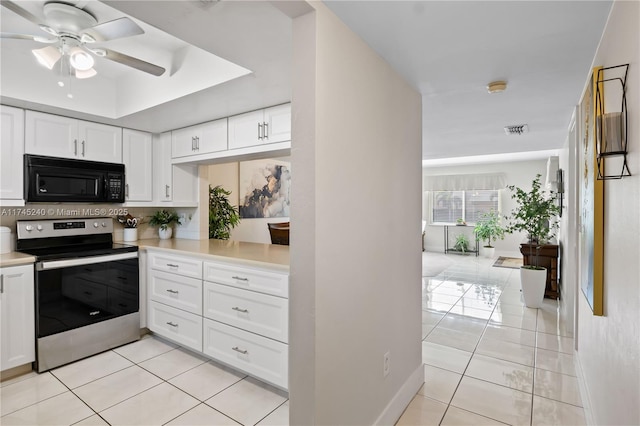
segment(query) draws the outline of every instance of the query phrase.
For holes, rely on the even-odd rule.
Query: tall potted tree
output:
[[[483,246],[485,257],[493,258],[495,254],[495,247],[491,245],[492,241],[496,241],[498,239],[504,239],[505,230],[501,224],[501,216],[495,211],[492,210],[482,214],[476,224],[474,230],[477,238],[482,241],[487,241],[487,244]]]
[[[529,191],[510,185],[506,187],[513,192],[511,197],[518,204],[507,218],[509,222],[505,232],[511,233],[520,231],[526,233],[529,240],[530,256],[535,262],[531,265],[523,265],[520,270],[522,291],[526,307],[537,308],[541,307],[545,290],[547,273],[545,268],[538,266],[538,255],[542,245],[554,237],[558,224],[555,219],[559,212],[554,191],[543,191],[540,181],[541,175],[537,174]]]

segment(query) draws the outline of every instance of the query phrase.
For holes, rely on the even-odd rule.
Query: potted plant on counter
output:
[[[213,187],[209,186],[209,239],[217,239],[228,240],[230,236],[230,231],[239,224],[240,218],[237,207],[232,206],[228,198],[231,193],[220,186]]]
[[[174,212],[163,209],[163,210],[156,211],[148,223],[153,226],[158,226],[160,230],[158,230],[160,239],[167,239],[171,238],[172,234],[172,224],[175,223],[181,225],[181,218]]]
[[[534,259],[533,265],[523,265],[520,270],[522,291],[526,307],[537,308],[541,307],[546,286],[547,272],[545,268],[538,266],[539,251],[545,243],[554,237],[558,224],[555,218],[559,213],[554,192],[542,190],[540,181],[541,175],[537,174],[532,183],[531,190],[527,191],[512,185],[506,187],[512,191],[512,197],[516,202],[517,206],[511,212],[506,232],[510,233],[521,231],[526,233],[529,241],[530,258]]]
[[[487,245],[483,246],[485,257],[493,258],[495,254],[495,247],[491,246],[492,238],[494,242],[498,239],[504,239],[505,230],[501,224],[501,216],[496,212],[492,210],[482,214],[480,218],[476,223],[474,230],[477,238],[482,241],[487,241]]]

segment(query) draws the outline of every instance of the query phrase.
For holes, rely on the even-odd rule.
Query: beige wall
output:
[[[297,226],[291,242],[290,363],[291,424],[327,424],[338,425],[393,424],[423,382],[420,339],[421,261],[421,98],[390,67],[321,3],[311,3],[316,12],[294,20],[294,54],[292,162],[298,172],[292,191],[292,222]],[[383,356],[388,351],[391,356],[391,373],[383,378]]]
[[[289,221],[290,217],[277,217],[265,219],[257,218],[253,219],[242,219],[237,227],[232,230],[230,236],[230,240],[260,243],[271,243],[270,236],[268,229],[267,223],[276,222],[284,222]],[[240,192],[239,183],[239,162],[233,162],[206,166],[208,169],[208,185],[214,186],[219,185],[233,193],[229,197],[232,204],[236,207],[239,203]],[[281,157],[276,160],[291,162],[290,157]],[[203,198],[203,203],[207,204],[207,198]],[[295,186],[295,175],[293,178]]]
[[[630,63],[627,93],[629,125],[629,148],[628,163],[633,176],[605,182],[605,212],[604,317],[593,316],[590,308],[581,292],[578,297],[577,342],[577,357],[587,394],[588,411],[593,423],[604,425],[623,425],[640,424],[640,198],[640,25],[640,1],[616,1],[614,5],[594,60],[594,66],[612,66]]]

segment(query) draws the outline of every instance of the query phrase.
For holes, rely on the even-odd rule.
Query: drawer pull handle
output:
[[[178,268],[179,266],[179,265],[167,263],[166,265],[169,267],[174,268]]]
[[[244,355],[248,354],[248,350],[244,350],[240,349],[236,346],[237,347],[233,347],[232,350],[233,350],[240,353]]]
[[[173,327],[178,327],[178,324],[176,324],[172,322],[167,322],[166,324]]]
[[[236,276],[232,276],[232,278],[236,280],[248,282],[249,280],[250,279],[242,277]]]
[[[167,289],[166,291],[173,294],[177,294],[180,292],[175,290],[169,289]]]
[[[250,312],[246,309],[244,309],[237,307],[232,307],[232,311],[233,310],[243,313],[248,313]]]

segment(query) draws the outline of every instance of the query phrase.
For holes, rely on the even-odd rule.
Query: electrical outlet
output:
[[[390,364],[390,353],[389,351],[385,353],[383,359],[383,377],[385,377],[389,375],[391,365]]]

